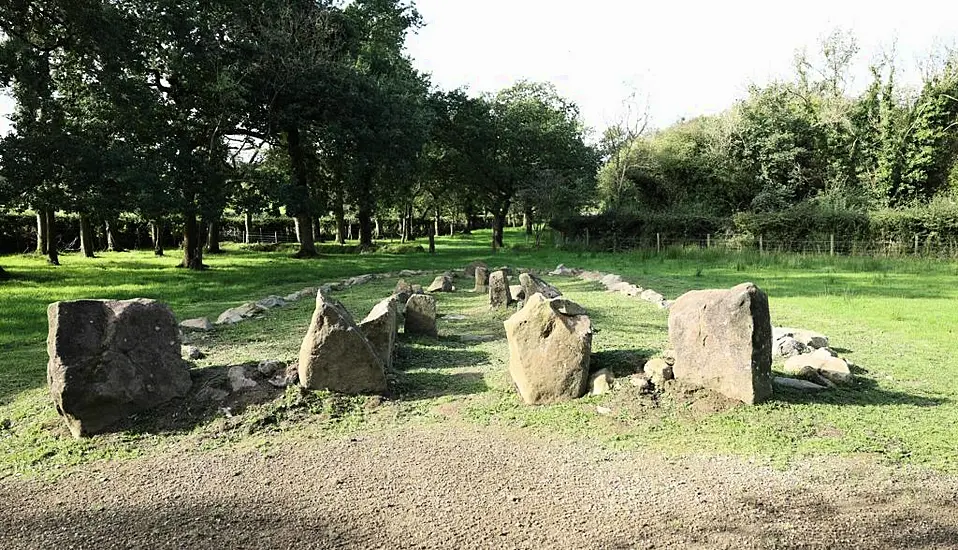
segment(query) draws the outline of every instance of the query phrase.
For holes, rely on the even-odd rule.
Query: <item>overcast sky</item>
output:
[[[446,89],[467,86],[475,93],[498,90],[522,79],[550,81],[579,105],[588,124],[600,130],[619,117],[623,99],[633,90],[648,103],[654,124],[663,127],[681,118],[720,111],[745,95],[748,84],[789,76],[797,48],[816,49],[819,40],[837,27],[853,32],[860,44],[858,88],[864,85],[867,65],[882,49],[896,43],[900,66],[908,70],[907,79],[915,83],[917,61],[926,57],[937,44],[954,45],[958,35],[958,0],[863,1],[855,0],[809,0],[785,2],[733,0],[714,1],[566,0],[418,0],[417,5],[427,25],[408,41],[409,51],[420,69],[432,74],[434,83]],[[9,98],[1,98],[0,114],[8,113],[12,106]],[[8,121],[0,117],[0,131],[7,132]]]

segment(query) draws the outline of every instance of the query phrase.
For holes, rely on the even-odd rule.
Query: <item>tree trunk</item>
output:
[[[164,228],[162,220],[156,220],[151,223],[151,238],[152,236],[154,254],[159,257],[164,256],[164,246],[163,242],[164,236]]]
[[[214,218],[208,222],[207,243],[206,249],[208,254],[220,254],[221,252],[219,232],[220,228],[219,218]]]
[[[36,252],[42,255],[46,255],[48,251],[48,247],[49,237],[47,231],[48,227],[46,221],[46,209],[39,209],[36,214],[37,218],[37,245]]]
[[[315,247],[315,241],[312,224],[313,221],[311,216],[305,213],[301,213],[295,217],[297,236],[300,245],[300,249],[295,255],[296,258],[316,257],[318,254]]]
[[[370,211],[365,207],[361,207],[358,212],[360,248],[365,248],[373,246],[373,237],[372,233],[373,229],[372,216]]]
[[[430,233],[428,237],[429,247],[429,253],[431,254],[435,254],[435,235],[431,233]]]
[[[107,244],[107,250],[115,252],[124,252],[123,248],[118,246],[115,239],[114,230],[116,223],[111,223],[111,220],[106,220],[104,224],[106,238]]]
[[[246,211],[244,215],[244,244],[251,244],[250,234],[252,227],[252,215],[250,211]]]
[[[440,236],[441,213],[440,209],[436,206],[435,213],[434,223],[434,227],[433,236]]]
[[[493,215],[493,249],[498,249],[504,247],[504,228],[507,222],[507,216],[505,212],[500,213],[498,212]]]
[[[401,214],[400,227],[400,239],[402,244],[406,243],[407,239],[407,220],[405,215],[405,211]]]
[[[449,236],[452,237],[454,236],[454,221],[450,221],[450,225]]]
[[[343,245],[345,244],[346,228],[344,207],[340,199],[338,200],[335,206],[336,230],[336,240],[338,244]]]
[[[413,216],[413,209],[412,205],[409,205],[406,210],[406,222],[405,226],[406,232],[406,241],[412,241],[414,237],[413,224],[414,223]]]
[[[310,210],[310,192],[308,180],[308,170],[306,160],[306,152],[301,140],[298,126],[293,125],[287,128],[287,147],[293,175],[293,187],[297,195],[295,207],[290,212],[297,221],[300,227],[299,236],[299,249],[295,255],[296,258],[313,257],[317,256],[312,228],[312,216]]]
[[[88,214],[80,213],[79,218],[80,240],[81,249],[84,256],[88,258],[95,258],[94,247],[93,229]]]
[[[45,209],[45,220],[47,240],[47,254],[49,263],[53,265],[60,265],[58,258],[57,239],[57,235],[55,221],[55,212],[51,209]]]
[[[531,208],[527,207],[524,211],[523,216],[523,222],[525,227],[525,231],[528,236],[532,236],[534,232],[533,227],[533,213]]]
[[[375,225],[375,237],[377,240],[381,239],[381,228],[379,220],[377,216],[374,221]]]
[[[203,232],[198,221],[195,213],[190,213],[185,216],[184,225],[184,245],[183,243],[184,257],[180,267],[187,268],[193,270],[201,270],[207,268],[203,263],[203,247],[202,236]]]

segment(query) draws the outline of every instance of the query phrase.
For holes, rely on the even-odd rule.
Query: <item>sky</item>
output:
[[[578,103],[587,124],[598,132],[622,118],[624,100],[633,94],[642,109],[648,108],[653,126],[662,128],[681,119],[719,112],[746,95],[748,86],[790,77],[796,51],[803,48],[816,52],[820,40],[838,27],[856,35],[860,48],[852,91],[858,91],[867,84],[867,65],[881,52],[894,46],[906,83],[918,84],[917,64],[940,45],[955,45],[958,40],[958,0],[865,1],[853,0],[754,1],[740,0],[705,1],[551,0],[418,0],[416,4],[426,25],[406,43],[418,69],[432,74],[433,84],[445,89],[466,87],[473,93],[494,92],[523,79],[554,82],[560,93]],[[5,116],[13,107],[9,98],[0,97],[0,135],[10,130]]]

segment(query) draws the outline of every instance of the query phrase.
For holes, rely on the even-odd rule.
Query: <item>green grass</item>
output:
[[[0,471],[0,475],[53,475],[90,460],[141,456],[169,449],[200,450],[230,445],[252,445],[267,449],[283,438],[322,437],[360,430],[388,429],[400,424],[464,423],[584,439],[611,446],[653,448],[665,453],[731,453],[782,463],[815,455],[866,455],[882,461],[923,465],[945,471],[958,472],[958,307],[958,264],[925,260],[762,255],[669,249],[660,254],[641,252],[618,255],[526,248],[522,234],[509,233],[512,246],[494,257],[487,246],[488,233],[437,240],[438,254],[335,254],[331,246],[319,260],[292,260],[286,252],[256,252],[230,247],[225,254],[208,258],[211,270],[197,274],[174,268],[177,258],[156,258],[145,252],[106,254],[93,260],[65,254],[61,268],[51,268],[34,256],[2,256],[0,263],[15,278],[0,285],[0,424]],[[509,313],[488,311],[484,297],[462,292],[440,297],[440,312],[465,315],[466,320],[440,320],[440,339],[402,340],[390,398],[383,401],[292,390],[228,416],[218,409],[185,412],[173,410],[135,420],[128,431],[81,441],[71,440],[57,417],[45,388],[46,304],[63,299],[151,297],[170,304],[179,318],[216,315],[227,308],[252,300],[363,273],[460,267],[477,258],[493,264],[552,269],[557,263],[615,273],[673,298],[690,289],[728,287],[750,279],[769,294],[774,324],[812,328],[831,336],[832,344],[861,368],[856,385],[813,396],[778,392],[773,402],[754,407],[724,407],[701,398],[666,395],[654,400],[631,392],[627,383],[612,394],[549,407],[526,407],[519,402],[505,368],[508,356],[501,323]],[[667,313],[641,301],[605,293],[596,285],[573,279],[553,278],[560,290],[587,308],[598,331],[594,341],[594,361],[624,377],[667,345]],[[209,355],[196,363],[209,381],[217,378],[227,366],[266,359],[294,360],[313,305],[307,300],[233,327],[219,329],[196,343]],[[392,290],[396,279],[384,279],[336,294],[358,319]],[[596,414],[597,404],[613,409],[611,417]],[[483,336],[483,341],[461,341],[461,335]]]

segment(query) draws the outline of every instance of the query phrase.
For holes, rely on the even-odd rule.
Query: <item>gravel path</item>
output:
[[[0,481],[0,548],[758,548],[958,548],[958,478],[915,469],[877,466],[864,459],[817,459],[782,472],[725,456],[670,460],[651,453],[604,451],[588,444],[537,439],[528,434],[459,427],[407,428],[343,439],[286,442],[266,456],[255,450],[170,454],[148,459],[90,465],[56,483]]]

